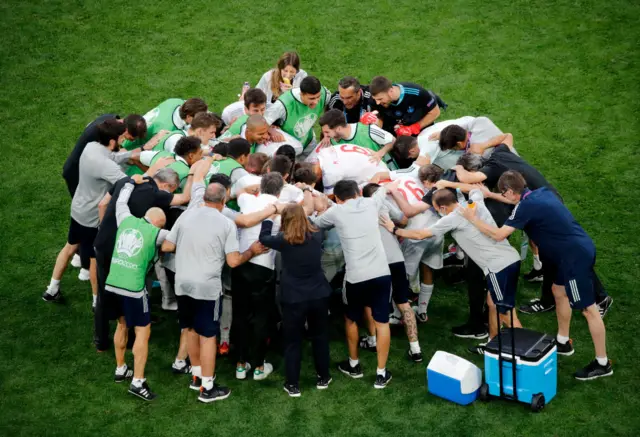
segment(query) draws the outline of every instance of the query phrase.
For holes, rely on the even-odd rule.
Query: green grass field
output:
[[[239,0],[232,2],[141,0],[136,2],[60,1],[24,2],[8,0],[0,4],[1,45],[0,109],[3,131],[2,189],[0,193],[0,317],[0,435],[313,435],[560,436],[639,435],[640,386],[637,283],[640,251],[637,197],[638,155],[640,4],[627,0],[494,1],[460,0],[421,2],[296,1],[262,2]],[[373,390],[374,354],[362,354],[365,378],[353,381],[336,372],[329,391],[317,392],[308,347],[303,366],[302,399],[289,399],[282,390],[283,364],[279,354],[269,355],[277,370],[272,378],[262,383],[233,380],[233,363],[221,358],[217,377],[234,391],[229,400],[213,405],[200,404],[183,379],[168,371],[177,346],[177,325],[172,314],[153,329],[146,377],[160,397],[149,405],[126,394],[126,387],[112,383],[113,354],[97,354],[93,348],[89,285],[76,280],[77,271],[70,269],[62,281],[68,304],[47,306],[40,298],[67,233],[70,200],[61,176],[62,165],[83,127],[97,115],[106,112],[143,113],[168,97],[202,97],[218,112],[235,97],[245,79],[254,84],[285,49],[300,52],[303,68],[334,91],[340,77],[351,73],[366,83],[377,74],[420,83],[438,92],[450,106],[442,119],[471,115],[487,115],[503,130],[514,134],[518,150],[557,186],[577,219],[593,237],[598,249],[598,270],[615,303],[607,318],[609,356],[614,362],[615,376],[588,383],[574,381],[571,373],[594,358],[591,342],[584,318],[576,312],[572,329],[576,355],[559,359],[558,395],[541,414],[530,413],[525,405],[497,401],[463,408],[426,394],[425,365],[411,365],[405,358],[406,339],[400,330],[394,337],[389,365],[395,379],[385,391]],[[465,320],[466,304],[465,290],[438,285],[430,307],[430,321],[419,329],[426,362],[436,350],[446,350],[468,358],[465,348],[471,343],[451,337],[450,327]],[[555,315],[522,316],[525,326],[555,334]],[[338,321],[332,333],[332,361],[342,360],[347,352]],[[537,296],[537,287],[523,284],[519,302]]]

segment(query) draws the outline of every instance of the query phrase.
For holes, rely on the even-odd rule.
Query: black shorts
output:
[[[381,323],[388,323],[389,319],[389,308],[391,297],[391,276],[387,275],[356,283],[349,283],[347,280],[343,293],[343,301],[347,307],[345,313],[347,318],[357,323],[361,321],[365,307],[370,307],[374,321]]]
[[[396,305],[404,304],[408,302],[410,293],[410,286],[406,271],[405,264],[404,262],[399,262],[397,263],[389,264],[389,268],[391,273],[392,297]]]
[[[205,337],[219,337],[220,333],[220,327],[219,322],[222,309],[222,295],[215,300],[202,300],[182,295],[184,296],[177,296],[179,322],[181,329],[192,329],[199,335]]]
[[[70,223],[67,242],[72,245],[79,245],[79,248],[82,254],[87,256],[90,258],[95,258],[95,253],[93,245],[95,239],[98,232],[98,228],[87,227],[80,224],[72,218],[70,218]]]
[[[118,319],[124,315],[126,327],[143,327],[148,326],[151,322],[150,307],[148,293],[145,288],[141,297],[133,297],[125,296],[108,291],[105,291],[109,297],[112,315],[111,313],[112,318]]]
[[[521,262],[517,261],[498,272],[490,272],[486,277],[489,291],[492,299],[500,313],[504,314],[514,307],[515,303],[515,297],[517,289]]]

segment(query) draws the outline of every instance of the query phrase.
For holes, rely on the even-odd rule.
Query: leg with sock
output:
[[[420,290],[418,304],[418,312],[417,317],[419,321],[425,323],[428,319],[427,312],[429,303],[433,292],[434,287],[433,278],[433,274],[432,270],[428,266],[424,264],[420,264],[422,276],[422,281],[420,286]]]

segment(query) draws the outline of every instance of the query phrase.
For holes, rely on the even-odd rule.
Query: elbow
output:
[[[238,260],[228,260],[227,263],[228,264],[230,268],[234,268],[239,266],[240,264]]]

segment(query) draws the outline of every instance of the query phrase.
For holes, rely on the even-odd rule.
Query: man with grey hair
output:
[[[371,107],[374,102],[370,93],[368,85],[361,85],[357,78],[350,76],[346,76],[339,81],[338,86],[338,91],[334,92],[329,100],[328,109],[338,109],[344,113],[348,123],[358,123],[364,114],[371,111]]]
[[[175,262],[176,266],[175,291],[178,299],[180,326],[188,332],[188,349],[192,367],[192,381],[190,388],[200,391],[199,401],[207,403],[227,398],[231,394],[229,389],[214,383],[215,377],[215,361],[217,349],[217,338],[220,334],[219,324],[222,302],[222,290],[221,273],[225,262],[233,269],[265,251],[259,243],[254,243],[241,253],[238,246],[236,225],[222,214],[226,197],[226,188],[219,183],[211,183],[207,188],[204,195],[204,206],[189,208],[176,222],[162,246],[163,252],[176,252]]]
[[[233,306],[231,335],[236,354],[236,379],[245,379],[252,363],[255,368],[253,374],[253,380],[264,380],[273,370],[273,366],[265,361],[269,317],[275,303],[275,252],[272,251],[251,259],[248,263],[232,270],[232,280]],[[260,183],[260,194],[256,196],[244,193],[238,196],[238,204],[242,214],[252,213],[273,205],[273,214],[277,212],[276,203],[284,185],[281,173],[271,172],[262,176]],[[246,250],[259,239],[261,224],[247,228],[241,229],[239,233],[239,249]],[[280,221],[278,217],[274,222],[272,233],[278,233],[280,226]]]

